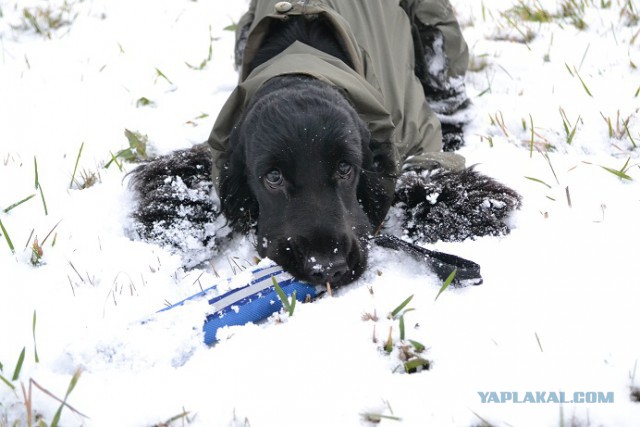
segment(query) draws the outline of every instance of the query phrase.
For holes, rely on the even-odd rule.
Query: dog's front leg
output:
[[[510,230],[505,221],[511,212],[521,206],[521,196],[513,190],[489,177],[478,172],[472,167],[460,171],[406,172],[399,178],[396,188],[394,204],[394,209],[399,218],[404,232],[415,241],[425,242],[446,241],[460,241],[470,238],[490,235],[494,236],[507,234]]]

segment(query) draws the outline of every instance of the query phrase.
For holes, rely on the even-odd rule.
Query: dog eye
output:
[[[274,187],[280,186],[283,182],[283,177],[281,171],[278,169],[274,169],[270,171],[265,175],[265,179],[268,185],[273,188]]]
[[[350,177],[353,170],[353,166],[345,161],[341,161],[338,165],[337,170],[337,172],[340,178],[345,179],[349,178]]]

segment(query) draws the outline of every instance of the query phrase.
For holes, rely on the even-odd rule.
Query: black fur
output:
[[[363,241],[380,226],[392,201],[394,180],[389,178],[393,171],[393,163],[374,156],[369,131],[342,92],[328,84],[305,76],[286,76],[272,79],[259,90],[230,137],[229,150],[223,157],[226,161],[220,177],[220,195],[222,211],[236,230],[243,232],[256,226],[259,255],[271,258],[297,277],[316,283],[332,282],[336,286],[352,281],[362,273],[366,265],[366,246]],[[266,177],[275,169],[282,175],[283,183],[275,187]],[[344,177],[340,168],[346,166],[351,170]]]
[[[353,64],[340,40],[336,36],[331,23],[324,18],[317,15],[306,15],[304,16],[289,16],[287,20],[272,23],[266,37],[263,41],[256,55],[251,60],[248,70],[250,72],[255,68],[282,52],[294,42],[299,41],[342,60],[349,67],[353,68]]]
[[[509,214],[521,206],[521,197],[515,191],[480,173],[470,167],[460,172],[442,171],[429,175],[410,172],[403,175],[399,180],[394,204],[399,207],[403,229],[414,241],[428,242],[445,241],[460,241],[478,236],[496,236],[510,233],[505,221]]]
[[[133,170],[130,174],[130,186],[138,198],[137,209],[132,213],[136,233],[146,240],[178,248],[185,257],[185,264],[192,265],[204,260],[199,254],[190,254],[193,248],[193,242],[199,242],[194,250],[208,249],[207,253],[216,247],[216,234],[221,226],[214,224],[219,214],[219,209],[212,199],[212,184],[210,178],[212,162],[211,152],[207,146],[200,145],[188,150],[181,150],[158,158]]]

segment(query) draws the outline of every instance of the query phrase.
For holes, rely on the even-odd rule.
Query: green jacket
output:
[[[398,172],[403,168],[429,168],[440,166],[451,169],[464,168],[464,158],[454,153],[442,153],[442,136],[440,122],[426,102],[422,86],[414,73],[414,51],[409,19],[399,0],[330,0],[301,2],[292,1],[290,10],[283,12],[276,11],[277,0],[252,0],[249,11],[243,16],[238,29],[250,24],[238,85],[221,110],[208,140],[214,154],[213,176],[217,186],[218,171],[222,168],[220,157],[226,150],[231,130],[258,89],[270,78],[287,74],[305,74],[339,87],[345,90],[362,120],[367,123],[373,139],[379,142],[389,141]],[[272,20],[286,20],[288,15],[322,14],[332,23],[351,57],[355,69],[350,68],[338,59],[297,41],[284,51],[248,74],[247,67],[259,48]],[[423,23],[438,26],[445,36],[445,49],[449,57],[449,71],[452,76],[465,74],[468,60],[468,51],[448,0],[404,0]]]

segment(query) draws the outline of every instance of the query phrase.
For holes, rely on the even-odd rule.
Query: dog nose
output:
[[[314,256],[308,258],[305,264],[304,269],[307,276],[312,283],[319,284],[334,283],[338,282],[349,272],[349,268],[345,259],[332,259],[324,260],[318,257],[312,257]]]

